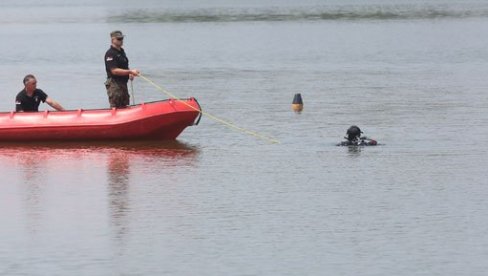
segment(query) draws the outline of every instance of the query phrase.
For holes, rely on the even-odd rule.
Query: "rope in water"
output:
[[[214,120],[228,127],[242,132],[255,137],[268,141],[272,143],[281,143],[277,139],[266,136],[258,133],[238,126],[230,122],[198,109],[181,100],[173,94],[166,90],[162,87],[143,75],[139,74],[140,77],[152,85],[157,89],[169,96],[169,97],[174,99],[180,101],[189,107]]]

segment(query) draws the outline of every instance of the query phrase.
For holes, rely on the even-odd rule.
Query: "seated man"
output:
[[[37,112],[40,102],[45,102],[55,109],[59,111],[63,111],[64,109],[61,105],[54,100],[48,97],[49,96],[40,89],[37,89],[37,79],[32,75],[30,74],[25,76],[23,82],[25,87],[22,91],[17,94],[16,99],[16,112]]]
[[[336,145],[341,146],[372,146],[377,145],[377,141],[364,136],[362,138],[360,133],[364,133],[360,130],[360,128],[354,125],[347,130],[346,135],[344,138],[348,140],[342,142]]]

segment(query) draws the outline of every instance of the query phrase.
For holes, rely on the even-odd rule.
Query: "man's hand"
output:
[[[130,69],[129,72],[129,79],[132,80],[135,78],[133,77],[139,76],[140,72],[139,70],[135,69]]]
[[[53,108],[57,110],[58,111],[64,111],[65,109],[56,101],[49,97],[47,97],[45,102]]]

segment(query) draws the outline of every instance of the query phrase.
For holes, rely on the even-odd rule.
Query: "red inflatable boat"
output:
[[[83,141],[94,140],[139,140],[148,139],[173,140],[187,127],[198,123],[201,117],[201,108],[194,98],[180,100],[172,99],[136,105],[121,109],[104,109],[61,111],[27,112],[0,112],[0,141],[39,141],[54,140],[65,141],[79,140]]]

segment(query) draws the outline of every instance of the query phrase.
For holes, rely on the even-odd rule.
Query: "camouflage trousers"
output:
[[[130,96],[128,91],[127,84],[126,82],[115,81],[114,79],[110,78],[109,77],[105,83],[105,84],[110,105],[110,107],[122,108],[128,106],[130,103]]]

